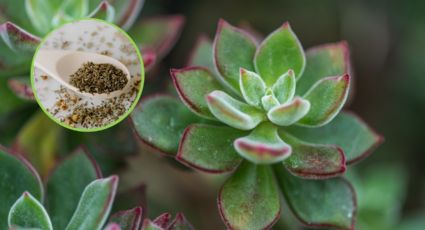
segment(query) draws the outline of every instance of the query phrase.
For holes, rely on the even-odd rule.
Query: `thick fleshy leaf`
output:
[[[339,112],[342,108],[347,98],[349,89],[350,81],[350,75],[345,75],[340,77],[330,77],[324,78],[317,82],[317,83],[302,97],[310,102],[311,106],[309,112],[297,123],[304,126],[315,127],[323,126],[332,120]]]
[[[112,176],[107,178],[95,180],[86,187],[82,195],[74,214],[65,230],[91,229],[96,230],[102,229],[101,228],[107,219],[114,199],[118,183],[118,176]]]
[[[163,228],[159,226],[152,221],[148,219],[146,219],[143,221],[143,225],[141,229],[144,230],[163,230]]]
[[[145,70],[145,71],[149,71],[154,66],[156,62],[157,57],[156,52],[150,49],[143,49],[142,52],[142,57]]]
[[[266,94],[261,98],[261,103],[264,110],[268,111],[280,105],[280,103],[273,93],[272,88],[271,90],[270,88],[266,90]]]
[[[77,206],[81,196],[86,186],[92,182],[92,181],[101,177],[101,173],[96,163],[83,149],[79,148],[71,155],[58,165],[48,178],[47,187],[47,209],[50,214],[53,226],[56,229],[64,229],[70,220]]]
[[[122,230],[122,229],[119,224],[115,223],[111,223],[107,225],[103,230]]]
[[[23,192],[27,191],[34,195],[35,199],[42,200],[43,192],[43,187],[40,179],[37,173],[34,168],[30,165],[24,159],[13,156],[5,152],[4,148],[0,148],[0,160],[1,164],[0,171],[0,218],[0,229],[7,229],[7,220],[9,211],[11,207]]]
[[[200,116],[210,119],[216,120],[215,118],[211,113],[209,109],[206,101],[205,96],[215,90],[223,90],[222,87],[209,70],[203,67],[189,67],[182,69],[171,69],[170,73],[175,87],[182,101],[194,112]]]
[[[310,102],[301,98],[297,97],[292,101],[292,102],[275,107],[268,111],[267,116],[271,122],[280,126],[288,126],[293,124],[298,121],[302,118],[309,112],[310,108]]]
[[[168,213],[164,213],[159,216],[153,220],[153,223],[158,226],[162,229],[168,228],[167,227],[169,224],[171,220],[171,214],[167,212]]]
[[[297,218],[304,224],[311,227],[317,227],[345,229],[354,229],[354,225],[356,210],[356,198],[355,193],[350,183],[344,179],[340,178],[335,178],[324,180],[312,180],[302,179],[293,175],[286,171],[282,165],[275,165],[274,167],[277,178],[282,191],[291,209]]]
[[[277,81],[273,84],[272,88],[274,94],[281,104],[284,104],[292,100],[295,94],[296,85],[296,81],[294,73],[291,69],[285,73],[277,79]]]
[[[243,97],[247,103],[253,106],[260,107],[261,103],[261,99],[265,94],[266,90],[266,86],[264,82],[259,75],[254,72],[252,72],[242,68],[240,68],[240,78],[239,83],[241,92]]]
[[[10,210],[8,217],[8,223],[9,227],[18,226],[22,228],[26,228],[48,230],[52,230],[53,228],[51,222],[47,213],[41,203],[28,192],[24,192],[20,198],[14,203]]]
[[[322,45],[310,48],[306,52],[307,65],[301,79],[297,82],[296,93],[298,95],[302,95],[306,93],[316,82],[323,78],[330,76],[341,76],[347,73],[351,75],[351,67],[349,50],[348,45],[345,41],[342,42]]]
[[[284,164],[289,171],[296,176],[311,179],[323,179],[338,176],[345,172],[346,168],[346,163],[344,153],[342,149],[333,145],[313,144],[302,141],[291,135],[281,131],[280,134],[281,138],[287,142],[292,148],[292,153],[290,157],[284,161]]]
[[[180,35],[184,22],[184,17],[179,15],[173,15],[169,16],[154,17],[142,20],[138,23],[133,26],[128,32],[131,37],[144,48],[149,48],[153,50],[157,53],[158,58],[161,58],[168,53],[168,52],[175,43]]]
[[[195,46],[191,52],[191,54],[188,61],[187,66],[201,66],[206,68],[212,72],[213,73],[215,73],[215,67],[213,59],[213,45],[211,40],[207,37],[203,35],[198,38],[198,39]]]
[[[257,50],[254,61],[255,63],[256,72],[261,76],[268,86],[272,86],[278,79],[278,78],[292,68],[297,79],[303,74],[305,66],[305,57],[303,48],[287,22],[279,28],[269,35],[262,43]]]
[[[115,23],[125,30],[127,30],[132,27],[132,26],[139,15],[142,9],[144,4],[144,0],[109,0],[116,10],[115,21]]]
[[[272,170],[269,166],[261,165],[257,165],[244,161],[239,167],[237,171],[227,180],[221,189],[218,196],[218,205],[220,213],[228,229],[269,229],[280,216],[280,201],[278,189],[273,175]]]
[[[39,42],[39,38],[29,33],[21,28],[10,22],[6,22],[0,25],[0,37],[1,35],[0,44],[0,77],[11,76],[25,73],[29,71],[31,59],[36,48]]]
[[[208,125],[204,124],[195,124],[188,127],[185,131],[181,140],[178,154],[177,154],[176,159],[184,164],[188,165],[188,166],[202,171],[212,173],[220,173],[234,170],[242,160],[233,147],[232,143],[237,138],[245,134],[244,132],[228,127]]]
[[[340,146],[344,151],[346,158],[348,164],[356,162],[362,159],[372,152],[373,149],[382,143],[383,137],[378,134],[369,127],[368,127],[366,123],[354,114],[347,112],[342,112],[330,123],[322,127],[311,129],[312,128],[294,126],[288,127],[285,130],[291,134],[304,140],[312,143],[323,144],[330,144]]]
[[[111,4],[106,0],[103,0],[94,11],[91,12],[88,17],[91,18],[96,18],[104,20],[109,22],[113,22],[115,15],[115,10]]]
[[[213,52],[215,65],[220,75],[223,82],[236,92],[239,92],[239,82],[240,68],[252,71],[254,70],[253,59],[255,54],[256,46],[257,46],[255,40],[249,35],[240,29],[234,27],[222,19],[219,22],[213,46]]]
[[[212,92],[206,96],[206,100],[210,111],[217,119],[230,126],[238,129],[247,130],[253,129],[255,127],[264,119],[264,115],[261,110],[239,101],[233,98],[226,93],[222,91],[217,90]]]
[[[167,96],[160,95],[144,98],[139,105],[134,110],[131,115],[133,125],[136,132],[145,143],[163,152],[173,155],[178,151],[178,149],[180,138],[184,130],[188,125],[199,121],[199,118],[186,108],[186,106],[177,99]]]
[[[26,100],[33,101],[35,100],[34,95],[34,94],[31,87],[30,80],[27,76],[23,77],[19,77],[11,78],[8,80],[8,85],[11,90],[20,98]]]
[[[3,9],[0,13],[0,23],[7,21],[13,22],[18,25],[32,33],[34,33],[35,29],[33,28],[31,23],[26,12],[25,11],[25,1],[23,0],[18,1],[14,0],[0,0],[0,8]]]
[[[185,217],[183,213],[177,213],[175,218],[171,224],[170,223],[169,229],[172,230],[193,230],[194,228]]]
[[[112,215],[110,218],[110,223],[117,223],[120,227],[123,230],[139,230],[141,225],[142,217],[142,209],[141,207],[137,207],[130,210],[121,211]]]
[[[234,141],[234,147],[239,154],[244,158],[256,164],[271,164],[276,163],[282,161],[287,158],[291,155],[291,147],[287,144],[279,137],[278,132],[278,127],[269,122],[264,122],[255,128],[248,136],[239,138]]]
[[[50,4],[49,0],[25,0],[25,9],[28,16],[33,26],[37,31],[39,35],[43,35],[48,33],[52,28],[53,27],[52,20],[55,16],[56,9],[53,8],[52,4]]]
[[[64,0],[60,8],[60,10],[63,12],[59,12],[75,19],[78,19],[86,16],[89,12],[89,1],[87,0]]]

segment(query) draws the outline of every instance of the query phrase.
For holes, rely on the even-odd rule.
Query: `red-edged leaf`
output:
[[[87,16],[90,18],[96,18],[104,20],[112,23],[115,17],[115,10],[113,6],[106,0],[102,0],[98,6]]]
[[[148,219],[145,219],[143,222],[143,224],[141,229],[144,230],[163,230],[165,229],[161,227],[156,224],[152,221]]]
[[[183,213],[177,213],[175,218],[171,224],[170,223],[169,229],[172,230],[193,230],[194,228],[185,217]]]
[[[244,132],[232,128],[202,124],[195,124],[188,127],[185,131],[180,142],[179,151],[176,157],[177,160],[190,167],[209,173],[221,173],[234,170],[241,161],[240,157],[234,149],[232,144],[235,139],[245,134]]]
[[[171,69],[170,73],[175,87],[181,99],[192,111],[201,116],[206,118],[215,120],[215,117],[211,113],[209,109],[206,101],[205,96],[215,90],[224,90],[221,86],[216,80],[209,70],[203,67],[190,67],[182,69]]]
[[[142,55],[144,67],[145,71],[149,71],[154,65],[156,62],[157,56],[155,52],[153,50],[149,49],[142,49]]]
[[[118,226],[120,226],[122,230],[137,230],[140,228],[142,219],[142,209],[141,207],[137,207],[132,209],[118,212],[112,215],[109,222],[118,224]]]
[[[163,229],[167,228],[167,227],[169,224],[171,220],[171,216],[172,217],[170,213],[163,213],[154,220],[153,219],[153,223]]]
[[[9,88],[20,98],[26,100],[33,101],[35,100],[33,91],[32,90],[29,78],[27,77],[18,77],[14,78],[10,78],[8,81]]]
[[[119,224],[115,223],[111,223],[107,225],[104,229],[105,230],[120,230],[122,229]]]
[[[122,28],[126,30],[127,30],[132,27],[133,24],[139,15],[139,14],[142,9],[144,2],[144,0],[112,0],[111,2],[114,7],[116,10],[116,17],[115,22]]]

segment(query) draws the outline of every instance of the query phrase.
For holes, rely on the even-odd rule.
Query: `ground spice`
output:
[[[70,77],[70,83],[81,91],[84,92],[101,94],[102,93],[109,93],[114,91],[123,89],[126,85],[128,81],[125,73],[121,70],[110,64],[103,63],[99,64],[96,64],[92,62],[87,62],[74,73]]]

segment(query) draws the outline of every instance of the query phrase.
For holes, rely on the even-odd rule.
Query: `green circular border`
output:
[[[65,128],[72,130],[86,133],[91,132],[96,132],[108,129],[116,125],[122,121],[127,118],[137,105],[143,91],[145,78],[144,65],[143,59],[139,49],[137,45],[131,37],[122,29],[118,26],[114,24],[101,19],[93,18],[81,18],[61,25],[57,27],[44,36],[37,48],[33,57],[31,67],[31,86],[34,93],[34,96],[39,106],[46,115],[56,123]],[[98,127],[90,129],[84,128],[77,128],[67,125],[49,113],[40,101],[37,95],[34,82],[35,78],[34,73],[34,62],[38,52],[41,47],[49,35],[65,25],[74,23],[80,21],[84,21],[87,20],[91,20],[101,22],[110,25],[116,29],[127,38],[136,50],[137,55],[139,60],[141,64],[141,76],[140,89],[135,99],[130,107],[126,113],[125,113],[116,120],[103,127]]]

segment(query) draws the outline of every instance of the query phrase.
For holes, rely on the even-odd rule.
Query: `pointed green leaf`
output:
[[[215,90],[206,96],[206,100],[210,111],[217,119],[230,126],[238,129],[247,130],[253,129],[255,127],[265,118],[261,110],[239,101],[233,98],[223,91]]]
[[[9,227],[17,226],[25,228],[29,228],[47,230],[52,230],[53,228],[48,215],[41,203],[36,199],[28,192],[24,192],[20,198],[14,203],[10,210],[8,217],[8,221]]]
[[[132,26],[136,20],[140,13],[143,7],[145,0],[108,0],[113,6],[116,10],[115,24],[119,25],[119,26],[125,30],[127,30],[132,27]]]
[[[266,93],[261,99],[261,103],[264,110],[268,111],[280,105],[280,103],[276,97],[275,96],[272,90],[270,89],[271,88],[267,89]]]
[[[52,19],[54,18],[56,9],[53,8],[49,1],[50,0],[25,0],[25,9],[28,16],[34,28],[38,31],[38,35],[43,35],[48,33],[52,28]]]
[[[286,133],[282,129],[280,133],[281,138],[291,145],[292,149],[292,153],[290,157],[284,161],[284,164],[289,171],[296,176],[311,179],[321,179],[338,176],[345,172],[346,168],[346,163],[344,153],[342,149],[333,145],[313,144],[302,141],[293,136]]]
[[[0,229],[7,229],[7,219],[9,211],[11,207],[23,192],[27,191],[33,194],[36,199],[42,200],[43,192],[43,187],[40,179],[37,173],[31,165],[22,158],[8,154],[1,146],[0,149],[0,165],[1,163],[0,172],[0,220]]]
[[[221,189],[218,196],[218,206],[222,218],[229,229],[269,229],[280,216],[280,201],[278,189],[270,166],[261,165],[257,165],[244,161],[237,170],[225,183]]]
[[[273,91],[274,94],[281,104],[284,104],[292,100],[295,94],[296,85],[296,81],[294,73],[290,68],[288,71],[278,78],[278,80],[274,83],[272,87]]]
[[[173,155],[177,152],[180,138],[184,130],[189,125],[200,120],[178,100],[168,96],[158,96],[154,96],[143,99],[140,103],[134,110],[131,115],[133,125],[136,132],[143,141],[149,145],[163,152]]]
[[[355,193],[350,183],[344,179],[340,178],[335,178],[324,180],[312,180],[302,179],[292,175],[284,169],[283,165],[275,165],[274,168],[280,187],[291,209],[297,218],[304,224],[311,227],[321,227],[343,229],[354,229],[354,225],[356,209],[356,200]]]
[[[91,229],[96,230],[102,229],[101,228],[107,219],[114,199],[118,183],[118,176],[112,176],[107,178],[95,180],[86,187],[81,197],[73,216],[70,221],[65,230]]]
[[[223,82],[236,92],[239,92],[239,83],[240,67],[251,71],[254,71],[253,60],[255,54],[256,46],[256,41],[243,31],[233,26],[221,19],[219,22],[213,46],[213,52],[215,65]]]
[[[223,88],[219,83],[214,77],[208,69],[201,67],[190,67],[183,69],[172,69],[170,71],[174,85],[181,99],[185,104],[189,108],[198,115],[206,118],[215,120],[215,117],[211,113],[209,109],[206,101],[205,96],[215,90],[222,90]]]
[[[324,126],[315,129],[294,126],[288,127],[285,130],[291,134],[298,137],[302,137],[303,140],[313,143],[339,145],[344,151],[346,158],[348,164],[356,162],[362,159],[371,153],[373,149],[382,143],[383,137],[378,134],[373,130],[362,120],[354,114],[347,112],[342,112],[331,122]]]
[[[104,20],[109,22],[113,22],[115,15],[115,10],[111,4],[106,0],[103,0],[97,7],[95,10],[90,13],[88,17],[91,18],[96,18]]]
[[[288,126],[293,124],[298,121],[306,115],[309,111],[311,106],[310,107],[310,102],[301,98],[297,97],[292,101],[292,102],[278,106],[275,107],[268,112],[267,115],[270,121],[280,126]]]
[[[265,84],[259,75],[254,72],[252,72],[242,68],[240,68],[240,78],[239,82],[240,88],[242,95],[247,103],[253,106],[259,107],[261,104],[261,99],[265,94],[266,90],[266,86]]]
[[[64,0],[61,6],[60,10],[63,11],[63,14],[67,15],[75,19],[78,19],[87,16],[87,15],[89,12],[89,4],[88,0]]]
[[[197,42],[191,53],[187,66],[201,66],[206,68],[211,71],[210,72],[215,74],[216,72],[214,63],[213,58],[213,47],[212,42],[209,38],[205,36],[200,36],[202,37],[199,37]]]
[[[306,68],[302,77],[297,83],[296,92],[297,95],[302,95],[306,93],[316,82],[323,78],[330,76],[341,76],[347,73],[351,75],[351,67],[349,50],[348,45],[345,41],[342,42],[322,45],[310,48],[306,52],[307,63]]]
[[[101,174],[97,165],[88,155],[83,149],[79,148],[71,155],[58,165],[54,171],[49,176],[47,184],[47,210],[49,211],[53,225],[55,229],[64,229],[70,220],[77,206],[81,196],[86,186],[96,179],[100,178]]]
[[[298,123],[298,124],[311,127],[317,127],[322,126],[326,124],[332,120],[339,112],[342,108],[347,98],[349,89],[350,81],[350,75],[345,75],[340,77],[330,77],[324,78],[317,82],[303,97],[311,103],[311,107],[307,115],[302,118]]]
[[[8,81],[8,85],[11,90],[20,98],[26,100],[33,101],[35,100],[33,91],[32,90],[30,80],[27,75],[26,77],[18,77],[10,78]]]
[[[220,173],[232,171],[237,167],[242,160],[233,147],[232,143],[237,138],[245,134],[244,132],[228,127],[208,125],[204,124],[195,124],[188,127],[183,134],[180,144],[179,151],[176,157],[177,160],[188,166],[205,172],[214,173]]]
[[[194,228],[185,217],[183,213],[177,213],[175,218],[171,224],[170,225],[169,229],[172,230],[193,230]]]
[[[283,25],[268,36],[262,43],[257,50],[254,61],[255,63],[256,72],[261,76],[268,86],[272,86],[278,79],[281,76],[290,69],[292,69],[297,79],[303,74],[305,66],[305,58],[303,48],[290,27],[289,23],[284,23]]]
[[[139,230],[141,225],[142,217],[142,209],[141,207],[137,207],[129,210],[121,211],[112,215],[110,219],[110,223],[117,223],[119,227],[123,230]]]
[[[234,147],[239,154],[244,158],[256,164],[271,164],[276,163],[282,161],[287,158],[291,155],[291,147],[279,138],[278,132],[278,128],[270,122],[264,122],[258,126],[247,136],[239,138],[234,141]]]

